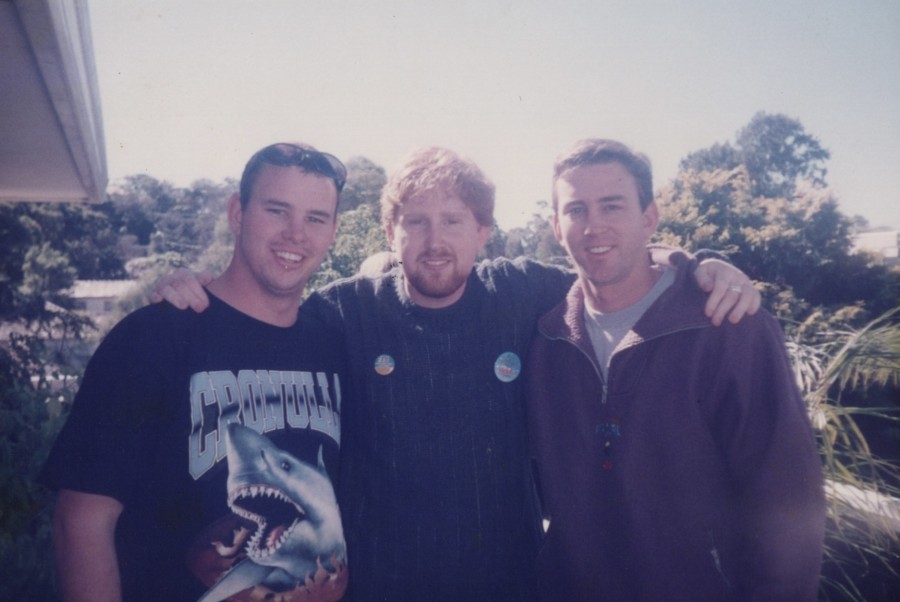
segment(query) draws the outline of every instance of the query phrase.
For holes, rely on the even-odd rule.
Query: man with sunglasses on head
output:
[[[304,288],[326,255],[336,232],[339,195],[346,179],[346,169],[335,157],[298,144],[275,144],[258,151],[245,166],[239,192],[228,201],[228,221],[235,240],[232,258],[225,272],[206,286],[210,308],[201,314],[180,311],[168,304],[151,305],[132,313],[113,328],[91,359],[67,422],[44,469],[42,480],[59,491],[54,520],[54,540],[64,600],[70,601],[153,600],[247,600],[281,596],[323,601],[341,599],[348,579],[346,548],[335,494],[343,397],[348,382],[342,341],[319,319],[299,309]]]
[[[475,262],[493,226],[494,186],[475,164],[444,148],[426,148],[413,153],[390,177],[382,194],[382,220],[398,267],[376,278],[358,277],[340,281],[312,295],[303,306],[340,330],[348,350],[353,388],[361,395],[345,406],[341,464],[341,503],[351,565],[350,598],[355,601],[450,600],[528,600],[534,596],[534,561],[541,538],[539,515],[526,447],[523,364],[537,318],[562,300],[574,275],[530,260]],[[744,275],[730,265],[712,263],[720,269],[710,295],[709,314],[718,323],[727,315],[734,321],[758,307],[759,297]],[[158,286],[158,292],[177,305],[202,310],[206,301],[196,279],[185,273]],[[713,266],[699,269],[698,278],[712,278]],[[654,257],[664,261],[671,252],[663,249]],[[745,284],[735,292],[727,286]]]

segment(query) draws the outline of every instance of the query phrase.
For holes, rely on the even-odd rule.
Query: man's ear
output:
[[[238,193],[234,193],[229,199],[228,212],[228,216],[229,228],[234,236],[239,236],[241,225],[243,217],[243,210],[240,201],[240,197]]]
[[[563,241],[562,234],[559,222],[558,213],[555,209],[551,219],[552,228],[555,236],[558,242],[562,245]]]
[[[333,224],[331,236],[332,242],[333,244],[339,224],[339,219],[336,215],[333,221]]]
[[[388,244],[390,249],[397,255],[397,251],[394,247],[394,227],[392,222],[385,223],[385,232]]]

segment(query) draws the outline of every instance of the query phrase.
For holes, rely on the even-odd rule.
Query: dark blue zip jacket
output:
[[[806,410],[795,384],[779,325],[764,310],[735,324],[713,327],[702,311],[707,296],[697,288],[684,265],[673,285],[650,307],[612,355],[608,379],[602,379],[584,322],[584,296],[579,282],[572,287],[565,301],[543,317],[527,363],[529,433],[545,515],[551,524],[538,561],[537,573],[543,600],[791,600],[815,600],[824,538],[824,501],[822,471]]]

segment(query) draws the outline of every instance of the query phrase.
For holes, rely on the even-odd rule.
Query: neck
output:
[[[301,295],[289,296],[283,296],[258,290],[254,287],[238,286],[230,269],[207,285],[210,292],[235,309],[260,321],[279,327],[290,327],[296,322],[298,310],[301,302]]]
[[[585,301],[590,308],[598,312],[609,313],[624,310],[638,302],[650,291],[661,276],[661,271],[653,267],[647,266],[646,270],[642,270],[624,282],[596,285],[582,276],[579,279],[585,294]]]

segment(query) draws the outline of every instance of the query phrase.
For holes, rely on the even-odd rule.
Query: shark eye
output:
[[[291,470],[291,466],[289,462],[287,461],[282,461],[282,462],[280,466],[284,471],[288,472]]]

